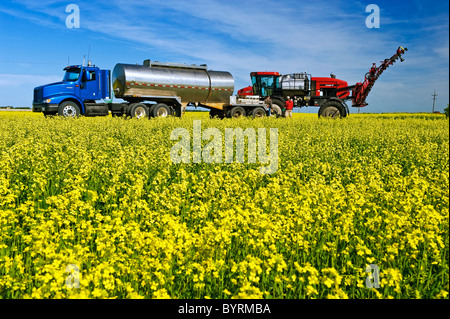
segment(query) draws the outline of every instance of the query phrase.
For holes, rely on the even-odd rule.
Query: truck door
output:
[[[96,70],[92,70],[84,69],[82,71],[82,75],[80,89],[80,96],[83,101],[86,100],[95,100],[99,99],[99,90],[98,75]]]

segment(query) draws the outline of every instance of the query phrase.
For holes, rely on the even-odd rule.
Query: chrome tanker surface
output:
[[[115,97],[120,98],[124,98],[136,96],[143,97],[179,97],[184,104],[189,102],[206,104],[209,103],[227,103],[234,90],[234,80],[232,76],[229,72],[207,70],[206,66],[193,66],[180,64],[160,63],[152,63],[148,65],[118,64],[114,67],[112,78]]]

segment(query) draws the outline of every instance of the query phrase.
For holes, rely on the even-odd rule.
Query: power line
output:
[[[435,104],[436,98],[438,95],[436,94],[436,90],[434,90],[434,94],[432,94],[433,100],[433,114],[435,111]]]

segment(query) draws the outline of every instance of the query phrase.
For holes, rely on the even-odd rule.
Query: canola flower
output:
[[[50,118],[27,112],[0,112],[0,298],[448,298],[449,282],[449,137],[448,120],[441,116],[420,114],[369,114],[353,115],[343,120],[318,119],[315,115],[295,115],[294,119],[209,119],[206,113],[187,114],[182,118],[139,120],[109,117],[72,119]],[[173,128],[182,127],[192,131],[193,119],[199,119],[204,127],[214,127],[223,131],[228,127],[279,128],[279,167],[274,175],[260,175],[259,164],[172,164],[169,151],[175,142],[168,139]],[[368,289],[365,285],[367,264],[376,264],[380,270],[380,287]],[[66,284],[67,278],[77,275],[79,289]],[[67,265],[77,265],[79,273],[67,272]]]

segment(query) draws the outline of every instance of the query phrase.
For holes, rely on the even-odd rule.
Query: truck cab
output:
[[[87,115],[85,116],[93,115],[108,114],[108,106],[104,103],[97,103],[97,101],[111,98],[110,87],[110,70],[102,70],[97,67],[89,65],[87,66],[73,65],[64,68],[65,73],[62,81],[41,86],[34,89],[33,108],[33,112],[42,112],[46,115],[63,115],[68,116]]]

